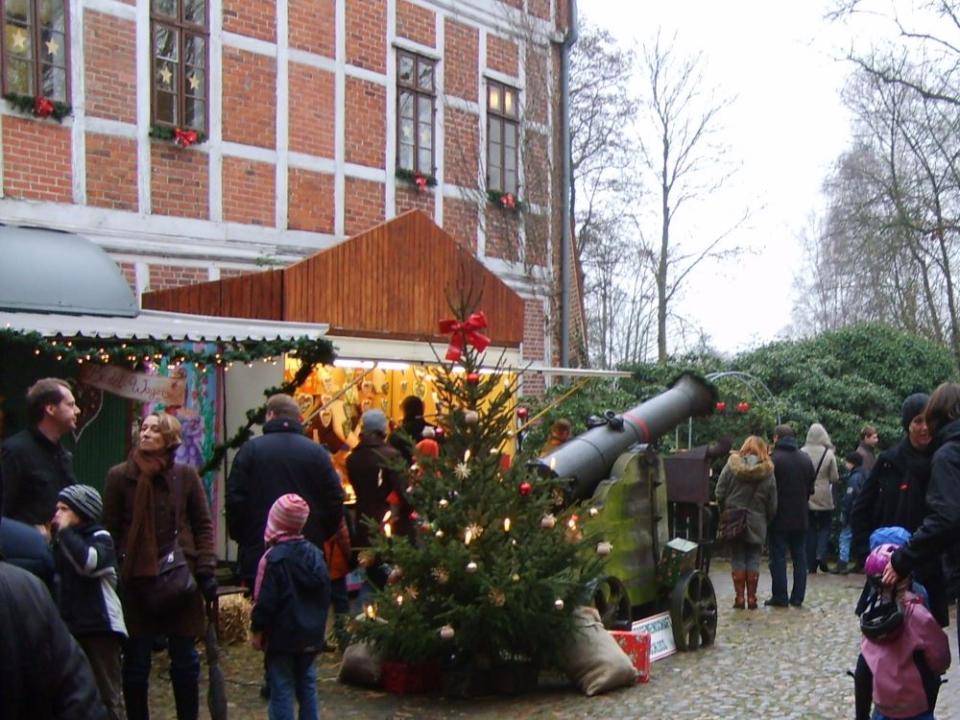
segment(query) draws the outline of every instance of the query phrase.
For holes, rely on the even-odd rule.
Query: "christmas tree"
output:
[[[576,606],[588,602],[603,565],[592,540],[584,535],[581,518],[586,509],[565,503],[563,482],[537,477],[527,466],[528,454],[522,453],[507,465],[502,455],[514,434],[516,382],[501,384],[502,356],[493,369],[480,371],[488,340],[481,332],[487,322],[482,312],[472,313],[465,302],[455,309],[456,319],[441,322],[442,331],[454,334],[436,381],[443,412],[436,420],[444,438],[438,457],[417,455],[414,467],[403,469],[408,487],[410,537],[398,537],[393,529],[396,518],[386,517],[373,534],[375,545],[360,562],[384,562],[392,568],[386,585],[366,608],[365,619],[353,628],[358,636],[371,642],[384,659],[416,663],[434,660],[480,668],[520,661],[542,666],[553,659],[574,631],[572,613]]]

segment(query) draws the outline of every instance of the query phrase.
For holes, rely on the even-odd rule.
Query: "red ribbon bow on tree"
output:
[[[453,333],[445,358],[452,362],[457,362],[461,357],[464,344],[472,345],[481,353],[490,345],[490,339],[478,331],[487,328],[487,320],[485,314],[481,311],[472,314],[462,323],[454,319],[441,320],[439,324],[440,333]]]
[[[424,191],[427,186],[427,180],[425,176],[418,174],[415,177],[415,183],[419,191]]]
[[[185,148],[197,142],[198,140],[198,132],[191,130],[186,131],[179,128],[174,129],[174,142],[178,145]]]
[[[55,108],[53,103],[45,97],[41,96],[37,96],[35,99],[34,112],[36,116],[43,118],[51,116],[54,112]]]
[[[505,193],[501,198],[501,203],[503,207],[510,209],[516,209],[516,199],[512,193]]]

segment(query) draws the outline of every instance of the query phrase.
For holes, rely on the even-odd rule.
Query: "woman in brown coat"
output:
[[[766,537],[767,526],[777,511],[777,490],[774,475],[774,467],[763,439],[756,436],[748,436],[739,451],[732,452],[720,475],[716,490],[717,501],[722,509],[744,508],[748,511],[745,531],[741,536],[730,541],[732,575],[736,594],[734,608],[741,609],[745,608],[744,593],[746,589],[746,606],[750,609],[757,609],[756,593],[759,575],[759,564],[762,547]]]
[[[204,634],[206,618],[204,599],[212,601],[216,596],[215,565],[212,525],[207,499],[198,475],[192,467],[174,462],[174,452],[181,442],[180,422],[171,415],[162,413],[146,416],[141,426],[138,445],[130,454],[128,460],[110,469],[105,482],[103,524],[114,537],[120,561],[120,592],[129,638],[124,648],[123,669],[123,687],[128,719],[148,720],[148,690],[152,650],[155,636],[167,636],[171,664],[170,669],[178,720],[195,720],[198,716],[199,658],[195,648],[196,638]],[[158,573],[158,558],[170,552],[175,543],[179,544],[196,580],[197,588],[185,596],[173,611],[151,611],[144,600]]]

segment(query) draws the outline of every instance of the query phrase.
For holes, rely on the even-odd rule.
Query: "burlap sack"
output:
[[[367,642],[351,644],[344,653],[338,675],[339,682],[367,687],[379,687],[381,682],[381,659]]]
[[[573,682],[589,697],[618,687],[635,684],[637,672],[631,661],[603,625],[595,608],[589,607],[579,607],[574,612],[576,630],[568,646],[560,655],[560,664],[569,678]]]

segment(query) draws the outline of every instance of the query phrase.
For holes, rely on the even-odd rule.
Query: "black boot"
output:
[[[126,708],[126,716],[128,720],[149,720],[148,691],[148,685],[139,685],[123,684],[123,690],[124,700]]]
[[[192,674],[188,677],[184,675],[178,676],[171,672],[171,677],[177,716],[177,720],[198,720],[199,710],[199,685],[198,678]]]
[[[837,564],[835,568],[832,572],[835,574],[843,575],[847,575],[849,572],[848,562],[840,560]]]

